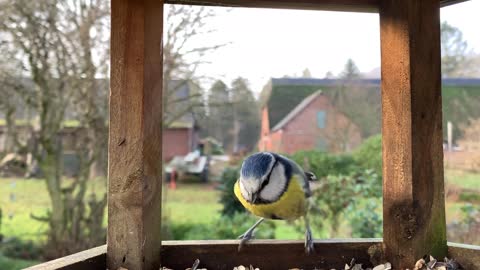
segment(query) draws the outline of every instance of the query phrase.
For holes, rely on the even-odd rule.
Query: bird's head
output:
[[[249,202],[255,204],[255,203],[270,202],[276,201],[284,191],[287,184],[287,179],[285,171],[285,165],[280,156],[267,152],[260,152],[252,155],[246,158],[243,163],[241,168],[239,181],[240,189],[243,197]]]

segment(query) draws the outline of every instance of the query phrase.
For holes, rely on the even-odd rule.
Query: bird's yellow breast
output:
[[[297,219],[305,214],[306,204],[305,194],[298,180],[297,176],[293,176],[289,184],[287,189],[277,201],[265,204],[252,204],[245,200],[241,193],[239,182],[238,180],[234,187],[234,193],[244,207],[254,214],[260,217],[291,220]]]

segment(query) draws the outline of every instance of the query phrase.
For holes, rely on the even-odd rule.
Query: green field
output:
[[[43,215],[49,207],[49,200],[44,181],[38,180],[10,179],[0,179],[0,207],[3,212],[3,217],[0,232],[6,237],[18,237],[24,240],[31,240],[40,244],[44,239],[43,233],[47,228],[45,224],[30,218],[30,214]],[[209,225],[219,218],[222,207],[218,200],[220,192],[211,185],[195,184],[179,184],[176,190],[164,189],[164,196],[163,215],[168,217],[171,223],[183,224],[187,223]],[[480,174],[467,173],[456,171],[449,171],[445,173],[448,184],[470,189],[480,189]],[[300,239],[304,236],[296,232],[292,226],[282,221],[278,221],[274,236],[279,239]],[[451,222],[460,218],[462,202],[447,202],[447,222]],[[0,255],[0,269],[22,269],[28,262],[17,260],[10,260]],[[92,181],[89,185],[89,192],[103,193],[105,189],[105,181]],[[348,225],[344,224],[341,228],[337,237],[349,237]]]
[[[465,189],[475,189],[480,190],[480,173],[464,172],[466,171],[456,170],[446,170],[445,173],[445,179],[447,184],[455,185],[456,186]]]
[[[7,258],[0,254],[0,269],[5,270],[9,269],[10,270],[22,269],[33,265],[38,264],[38,262],[34,261],[30,261],[15,259]]]

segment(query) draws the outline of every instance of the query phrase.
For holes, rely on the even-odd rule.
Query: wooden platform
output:
[[[316,253],[308,256],[304,254],[303,241],[256,240],[241,252],[237,252],[238,241],[234,240],[212,241],[163,241],[161,256],[163,261],[162,266],[177,270],[182,270],[190,267],[196,259],[200,259],[202,268],[231,270],[234,266],[251,264],[263,270],[268,269],[283,269],[294,268],[307,269],[322,268],[329,269],[334,268],[341,269],[354,258],[365,266],[369,266],[383,262],[383,248],[382,239],[333,239],[315,242]],[[107,247],[105,245],[69,256],[28,268],[26,270],[78,270],[83,269],[102,270],[106,269],[106,255]],[[480,269],[480,247],[453,243],[448,243],[448,258],[454,258],[467,270]]]

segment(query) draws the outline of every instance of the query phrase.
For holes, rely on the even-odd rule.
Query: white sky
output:
[[[313,11],[235,8],[226,13],[225,9],[219,8],[219,15],[214,18],[210,26],[218,31],[207,39],[209,43],[216,40],[220,43],[231,42],[231,44],[209,55],[208,59],[211,63],[200,67],[198,73],[217,79],[222,79],[228,84],[236,77],[241,76],[249,80],[253,91],[258,93],[270,77],[281,77],[285,75],[300,76],[305,68],[309,69],[314,77],[322,78],[330,70],[335,76],[341,71],[348,58],[352,58],[362,72],[368,72],[380,66],[379,21],[379,14]],[[461,29],[470,47],[480,54],[480,35],[478,29],[480,25],[480,0],[471,0],[464,3],[442,8],[440,18]]]

